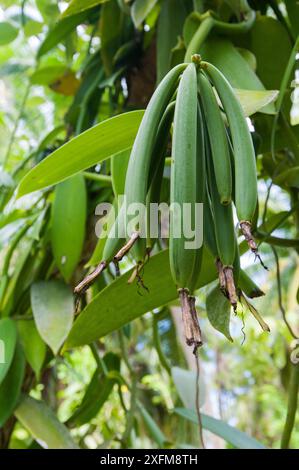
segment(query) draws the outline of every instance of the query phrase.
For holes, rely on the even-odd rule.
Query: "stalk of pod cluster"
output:
[[[157,87],[146,109],[132,148],[126,175],[125,192],[127,204],[140,203],[147,207],[150,203],[159,201],[167,145],[171,137],[171,169],[170,204],[181,207],[188,202],[193,209],[197,203],[204,203],[204,244],[214,256],[219,276],[220,288],[235,310],[240,296],[240,287],[245,276],[240,276],[239,252],[233,216],[234,205],[241,230],[251,250],[257,255],[257,247],[251,229],[257,205],[257,180],[255,154],[250,132],[241,106],[231,86],[222,73],[213,65],[202,60],[196,53],[190,63],[179,64],[170,71]],[[185,235],[174,237],[176,222],[175,212],[170,211],[169,254],[170,270],[180,298],[187,345],[193,346],[195,352],[202,342],[195,305],[194,293],[201,272],[203,245],[198,248],[187,248]],[[75,288],[75,294],[82,294],[111,261],[118,267],[119,261],[130,251],[136,263],[134,277],[141,281],[141,270],[156,241],[150,237],[149,222],[146,227],[146,237],[140,237],[140,226],[133,226],[129,238],[107,237],[102,263]],[[126,228],[133,219],[120,207],[115,225]]]

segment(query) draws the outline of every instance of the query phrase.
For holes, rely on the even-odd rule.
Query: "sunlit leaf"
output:
[[[190,370],[186,370],[179,367],[172,367],[171,372],[174,383],[178,393],[185,407],[189,409],[196,410],[196,388],[198,387],[199,398],[199,402],[200,406],[203,406],[205,399],[205,390],[204,383],[201,376],[198,385],[197,380],[196,372]]]
[[[278,185],[286,187],[291,187],[298,188],[299,186],[299,165],[284,171],[278,175],[279,176],[274,177],[273,182]]]
[[[131,149],[126,149],[126,150],[116,155],[111,158],[111,168],[112,184],[115,197],[119,196],[124,194],[125,184],[126,173],[131,151]]]
[[[28,396],[24,396],[20,404],[15,411],[15,416],[41,446],[46,449],[74,449],[78,448],[67,429],[57,418],[53,411],[44,403]]]
[[[222,438],[227,442],[231,444],[236,448],[241,449],[265,449],[265,446],[253,438],[233,427],[229,425],[223,421],[201,413],[201,420],[203,428]],[[198,419],[197,414],[193,411],[188,409],[182,408],[175,408],[175,413],[192,422],[198,425]]]

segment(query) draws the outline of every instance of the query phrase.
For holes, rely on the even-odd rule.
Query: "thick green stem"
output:
[[[296,413],[298,401],[299,379],[299,363],[295,364],[292,364],[290,381],[288,391],[288,406],[286,419],[282,436],[281,443],[281,448],[284,449],[289,448],[290,441],[295,422]]]

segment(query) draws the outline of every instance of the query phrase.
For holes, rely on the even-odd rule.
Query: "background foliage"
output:
[[[85,309],[73,326],[74,310],[73,288],[86,273],[101,260],[103,242],[97,242],[95,208],[100,201],[111,201],[122,192],[128,156],[143,112],[125,113],[145,108],[157,83],[172,66],[184,60],[185,52],[211,9],[215,17],[215,26],[203,34],[199,53],[222,70],[232,84],[250,121],[257,157],[260,205],[256,233],[263,259],[270,271],[265,271],[245,249],[241,265],[267,295],[252,302],[272,330],[264,333],[249,311],[240,309],[230,320],[230,333],[218,324],[215,313],[224,309],[211,294],[216,276],[211,256],[206,253],[198,294],[198,308],[205,344],[200,354],[200,392],[205,443],[207,447],[272,447],[299,446],[299,415],[295,418],[299,377],[298,367],[291,362],[298,354],[298,266],[299,108],[296,62],[299,46],[299,7],[296,1],[259,1],[219,0],[108,0],[73,0],[69,2],[46,0],[0,1],[0,140],[1,156],[0,233],[1,263],[0,298],[0,339],[5,341],[5,364],[0,363],[0,448],[92,448],[199,447],[195,398],[196,386],[195,363],[182,338],[180,318],[165,250],[155,254],[145,270],[144,279],[150,290],[150,296],[127,283],[132,262],[128,257],[121,266],[123,276],[114,281],[114,271],[108,271],[94,284],[82,301]],[[165,195],[169,184],[167,167],[164,175]],[[236,31],[233,26],[246,24]],[[233,344],[222,333],[233,338]]]

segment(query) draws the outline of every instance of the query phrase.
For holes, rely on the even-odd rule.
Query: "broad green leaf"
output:
[[[241,449],[266,449],[266,447],[262,444],[253,438],[233,427],[229,425],[223,421],[201,413],[201,419],[203,428],[222,438],[227,442],[231,444],[236,448]],[[198,419],[197,414],[193,411],[188,409],[182,408],[175,408],[175,413],[184,418],[198,425]]]
[[[43,364],[46,356],[46,345],[39,334],[33,320],[28,320],[19,320],[17,324],[21,343],[22,344],[25,356],[28,362],[38,378]]]
[[[257,228],[259,231],[264,232],[271,234],[277,227],[281,227],[284,222],[287,221],[288,217],[291,215],[290,211],[283,211],[276,213],[267,218],[267,220]]]
[[[58,44],[70,34],[79,24],[83,23],[88,16],[89,12],[84,11],[84,12],[74,15],[70,17],[63,18],[54,25],[54,26],[48,33],[38,50],[37,56],[40,57],[49,51]]]
[[[213,327],[227,337],[228,340],[233,341],[231,336],[229,327],[230,323],[230,317],[231,307],[229,302],[220,290],[218,285],[209,292],[209,293],[206,299],[206,309],[208,318]]]
[[[103,372],[98,369],[96,369],[86,391],[81,403],[67,422],[67,426],[80,426],[88,422],[99,413],[102,407],[108,398],[112,390],[114,385],[118,381],[114,378],[104,377]],[[115,371],[119,372],[120,368],[120,360],[118,356],[113,353],[108,353],[104,356],[103,360],[106,366],[108,372]]]
[[[183,30],[183,41],[185,46],[185,50],[187,49],[186,48],[189,44],[197,30],[201,22],[201,18],[200,14],[196,11],[194,11],[188,15],[184,23]]]
[[[146,409],[141,403],[138,403],[138,409],[143,419],[144,424],[153,440],[157,443],[159,448],[163,448],[167,442],[167,438],[166,437]]]
[[[17,336],[17,332],[16,325],[14,321],[8,318],[4,318],[0,320],[0,384],[1,384],[7,373],[13,359],[16,343]]]
[[[276,89],[280,88],[281,81],[288,62],[289,57],[291,53],[292,47],[290,38],[286,29],[281,23],[272,17],[259,15],[257,18],[253,26],[250,31],[250,48],[257,60],[257,73],[265,86],[270,89]],[[277,52],[279,52],[279,59],[277,56]]]
[[[263,111],[263,108],[269,104],[275,101],[278,95],[278,90],[248,90],[234,89],[235,93],[239,100],[243,109],[245,116],[250,116],[254,114],[259,111]]]
[[[274,177],[273,182],[276,184],[280,186],[289,187],[299,188],[299,166],[298,166],[291,168],[282,172],[278,176]]]
[[[73,297],[69,287],[59,281],[41,281],[31,285],[31,303],[34,319],[39,333],[43,340],[47,343],[56,355],[60,347],[67,336],[71,328],[73,319]]]
[[[52,250],[54,255],[55,262],[66,281],[69,280],[80,259],[84,241],[85,233],[86,215],[87,199],[85,181],[83,175],[76,175],[59,184],[55,189],[54,200],[52,208],[51,241]]]
[[[9,61],[8,60],[5,64],[1,64],[0,75],[0,77],[3,77],[21,73],[25,72],[30,66],[30,64],[25,62],[16,62],[13,60]]]
[[[208,39],[203,45],[201,53],[204,59],[213,64],[223,73],[233,88],[245,90],[265,91],[265,87],[261,81],[232,43],[232,42],[227,39],[214,37]],[[274,105],[271,103],[261,109],[261,112],[273,114],[275,113]]]
[[[55,151],[29,172],[22,180],[18,189],[18,197],[22,196],[29,193],[55,184],[110,157],[115,154],[132,147],[136,134],[144,112],[140,110],[122,114],[106,120],[79,135],[71,140]]]
[[[186,408],[191,409],[196,411],[196,388],[198,387],[200,402],[200,406],[203,406],[205,399],[205,390],[204,383],[201,376],[200,377],[199,385],[197,382],[196,372],[190,370],[186,370],[179,367],[172,367],[171,372],[174,383],[180,398]]]
[[[34,85],[48,85],[54,82],[66,72],[66,67],[62,65],[57,65],[53,66],[49,66],[41,68],[34,72],[31,76],[31,83]]]
[[[82,312],[74,324],[67,340],[65,348],[69,348],[89,343],[118,329],[136,318],[153,309],[171,302],[177,298],[177,290],[171,275],[169,265],[169,254],[167,249],[151,257],[144,270],[144,276],[143,280],[150,292],[140,292],[140,288],[134,283],[128,285],[128,280],[132,274],[132,269],[117,279],[97,294]],[[198,283],[198,288],[207,284],[216,278],[216,272],[214,262],[212,256],[206,251],[204,251],[203,268]]]
[[[125,183],[127,168],[130,156],[131,149],[127,149],[122,152],[116,155],[111,158],[111,167],[112,185],[115,197],[119,196],[124,194]]]
[[[15,416],[20,422],[30,433],[34,438],[43,448],[50,449],[77,449],[78,447],[73,440],[68,430],[57,418],[53,411],[44,403],[28,396],[24,396],[19,406],[15,411]]]
[[[150,12],[157,2],[157,0],[135,0],[131,8],[131,15],[136,28],[138,28],[142,23]]]
[[[2,46],[10,43],[15,40],[18,34],[18,29],[11,24],[12,23],[4,22],[0,22],[0,46]]]
[[[62,18],[68,17],[90,9],[103,3],[109,0],[72,0],[67,8],[62,15]]]
[[[111,168],[112,184],[115,198],[124,194],[125,182],[127,168],[131,151],[131,148],[124,151],[111,157]],[[107,237],[100,237],[98,241],[91,257],[86,266],[92,266],[98,264],[102,259],[103,252]],[[115,215],[113,211],[111,211],[106,218],[107,229],[106,231],[108,234],[113,224],[115,219]],[[114,204],[115,211],[117,211],[117,200]]]
[[[21,393],[21,389],[24,377],[25,367],[25,357],[21,347],[18,343],[16,346],[14,357],[10,368],[5,378],[0,386],[0,428],[4,425],[7,420],[12,414],[18,402]]]
[[[36,0],[36,4],[41,14],[47,23],[51,23],[56,19],[60,12],[59,9],[57,1],[53,0]]]
[[[176,46],[178,38],[181,34],[184,22],[187,12],[185,2],[182,0],[164,0],[162,3],[161,10],[158,21],[157,32],[157,80],[159,83],[162,79],[171,68],[171,59],[172,49]]]

